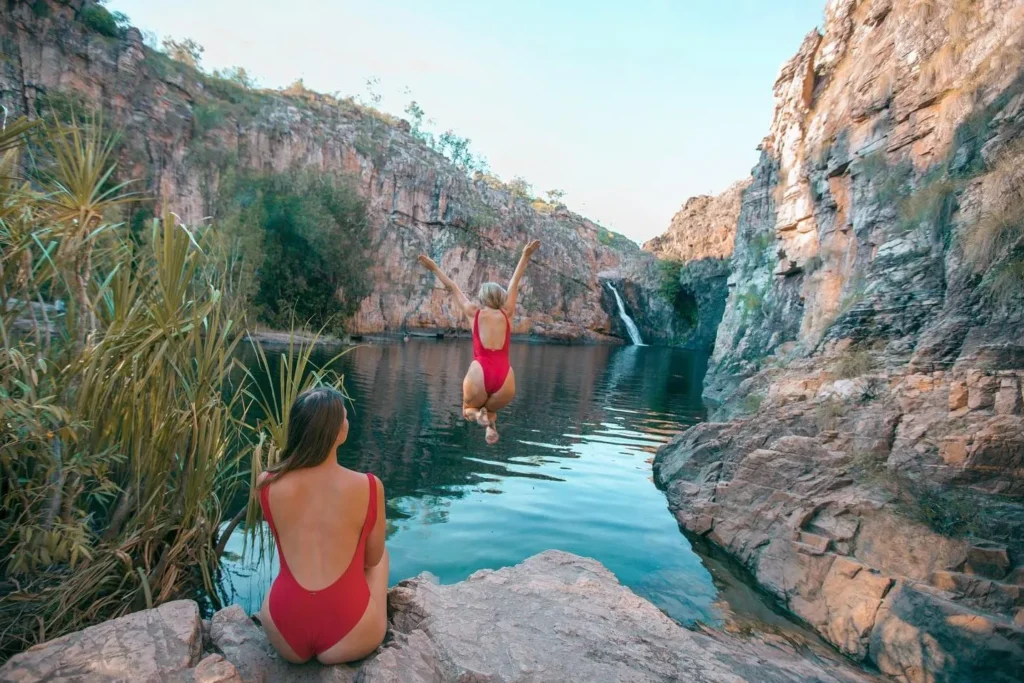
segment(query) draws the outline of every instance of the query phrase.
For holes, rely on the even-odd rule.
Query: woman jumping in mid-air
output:
[[[454,281],[441,271],[435,262],[425,255],[419,256],[419,262],[437,276],[449,292],[453,293],[467,318],[473,321],[474,358],[463,381],[463,414],[467,420],[474,421],[486,428],[486,442],[493,445],[500,438],[496,429],[497,411],[507,406],[515,396],[516,389],[514,373],[509,364],[509,350],[511,331],[511,318],[515,310],[519,284],[531,256],[540,247],[540,241],[534,240],[526,246],[512,277],[507,291],[494,282],[484,283],[480,288],[477,302],[470,301]]]

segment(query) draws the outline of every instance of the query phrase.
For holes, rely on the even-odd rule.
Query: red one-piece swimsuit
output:
[[[325,651],[337,643],[356,626],[369,605],[370,591],[365,578],[365,547],[366,541],[376,522],[377,504],[377,486],[372,474],[368,473],[369,489],[369,501],[364,523],[353,557],[344,573],[328,587],[314,591],[307,590],[298,583],[289,569],[271,513],[269,497],[271,485],[267,484],[259,490],[261,507],[275,539],[280,563],[280,572],[273,582],[269,596],[269,610],[275,626],[297,656],[306,660]]]
[[[504,345],[499,349],[489,349],[484,346],[479,333],[479,321],[480,311],[478,310],[474,318],[473,331],[473,338],[474,358],[483,368],[485,390],[489,396],[496,393],[502,388],[510,370],[509,352],[511,333],[511,325],[507,314],[502,310],[506,320],[506,332]]]

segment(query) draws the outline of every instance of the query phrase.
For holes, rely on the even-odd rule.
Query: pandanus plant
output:
[[[203,593],[216,603],[218,559],[225,502],[246,482],[240,462],[250,455],[244,430],[245,394],[230,383],[236,375],[234,353],[244,334],[243,315],[223,294],[224,268],[202,246],[217,237],[211,230],[190,230],[169,214],[153,221],[141,239],[134,238],[116,216],[130,199],[124,182],[114,182],[113,138],[103,135],[98,117],[78,126],[53,121],[39,127],[43,158],[30,183],[21,175],[17,149],[33,125],[21,119],[6,127],[0,137],[3,155],[0,194],[0,458],[0,658],[33,643],[173,597]]]

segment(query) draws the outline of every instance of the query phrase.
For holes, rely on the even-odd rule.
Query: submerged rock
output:
[[[401,583],[388,595],[391,626],[386,644],[368,660],[349,666],[324,667],[314,662],[296,667],[277,657],[261,629],[237,605],[216,613],[209,625],[213,653],[202,659],[202,625],[196,604],[183,600],[106,623],[42,645],[13,658],[0,671],[0,681],[169,681],[215,683],[298,681],[407,683],[556,681],[621,682],[753,681],[764,682],[849,682],[873,680],[838,659],[828,662],[810,659],[781,644],[713,632],[695,632],[683,628],[618,582],[614,575],[595,560],[550,550],[507,569],[479,571],[461,583],[440,586],[428,573]]]

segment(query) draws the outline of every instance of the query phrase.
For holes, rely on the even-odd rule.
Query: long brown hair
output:
[[[319,465],[335,453],[334,446],[346,417],[343,393],[331,387],[316,387],[300,394],[291,407],[287,430],[287,443],[276,463],[268,467],[265,472],[279,476],[291,471]],[[265,477],[258,489],[270,482],[270,477]]]

